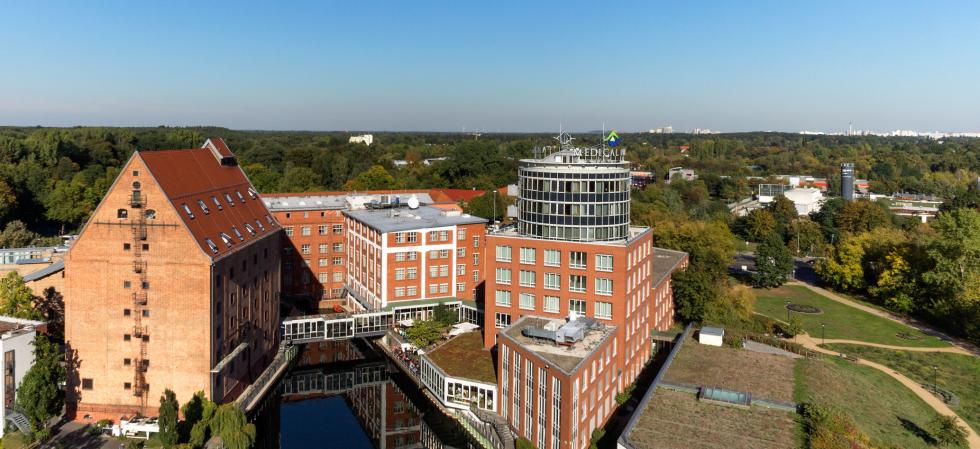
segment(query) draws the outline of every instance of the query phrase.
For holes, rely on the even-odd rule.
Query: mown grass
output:
[[[795,316],[800,319],[806,332],[816,339],[820,339],[823,331],[821,324],[825,324],[826,339],[845,339],[900,346],[919,347],[945,347],[951,345],[936,337],[930,336],[910,327],[834,301],[814,292],[803,286],[789,285],[769,290],[756,290],[757,297],[755,305],[756,312],[781,321],[787,321],[786,302],[815,306],[822,311],[818,314],[790,312],[790,317]],[[918,339],[912,340],[898,337],[899,332],[908,334]]]
[[[842,359],[830,357],[828,358],[802,359],[796,364],[796,381],[795,401],[800,402],[811,402],[839,410],[850,416],[861,430],[876,442],[908,449],[925,449],[933,447],[922,436],[922,429],[934,415],[934,410],[899,382],[877,369],[852,363]]]
[[[960,404],[952,409],[975,430],[980,429],[980,358],[962,354],[917,352],[893,350],[846,344],[829,344],[825,345],[830,349],[882,364],[891,368],[922,384],[933,385],[934,379],[938,387],[949,391],[956,395]]]

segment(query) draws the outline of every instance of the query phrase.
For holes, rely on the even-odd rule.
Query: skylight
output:
[[[234,207],[234,201],[231,196],[227,193],[224,193],[224,196],[227,202],[233,207]]]
[[[212,195],[211,198],[214,204],[220,212],[221,209],[222,211],[223,209],[223,208],[218,198]]]
[[[233,232],[240,241],[243,241],[244,239],[243,235],[240,232],[237,228],[237,227],[233,225],[232,228],[232,230]]]
[[[250,187],[249,187],[247,191],[249,195],[253,200],[258,198],[258,195],[254,188]]]
[[[209,238],[205,238],[205,241],[208,246],[212,252],[213,253],[218,253],[218,248],[215,243],[214,241],[213,241]]]
[[[206,204],[203,200],[198,199],[197,202],[200,207],[205,215],[209,214],[209,210]]]
[[[260,220],[256,219],[255,222],[258,227],[263,231],[265,231],[265,227],[264,226],[261,222]]]
[[[195,217],[193,213],[189,207],[185,202],[182,206],[185,212],[186,212],[190,219],[194,219]]]
[[[245,202],[245,201],[244,197],[240,191],[236,191],[236,193],[241,203],[244,204]]]
[[[223,232],[222,231],[219,235],[222,240],[226,245],[230,247],[233,243],[233,241],[229,235]]]
[[[249,232],[252,236],[256,235],[255,229],[249,224],[248,223],[244,223],[244,226],[248,233]]]

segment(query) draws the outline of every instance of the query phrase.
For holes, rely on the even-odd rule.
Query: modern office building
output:
[[[855,179],[854,176],[854,163],[841,163],[841,196],[847,201],[854,201],[854,196]]]
[[[349,208],[343,211],[347,233],[347,289],[354,307],[361,310],[392,310],[401,309],[408,314],[413,310],[420,312],[419,318],[426,316],[426,312],[440,302],[463,300],[473,301],[478,298],[483,282],[483,256],[486,219],[465,214],[455,205],[423,206],[415,196],[403,203],[390,197],[385,201],[374,201],[369,198],[348,198]]]
[[[558,149],[547,149],[535,159],[522,160],[519,175],[518,224],[487,234],[486,320],[484,346],[498,346],[499,410],[519,436],[526,437],[541,447],[579,447],[592,429],[605,423],[612,408],[603,402],[633,381],[656,350],[650,333],[672,327],[674,311],[670,278],[672,272],[687,265],[687,254],[653,247],[651,229],[629,225],[630,177],[629,164],[618,149],[573,147],[565,134]],[[537,404],[539,393],[570,403],[576,392],[588,401],[588,407],[571,414],[561,411],[549,412],[549,404]],[[575,329],[593,337],[573,341],[544,341],[533,328],[558,333]],[[575,360],[549,361],[548,347],[575,352]],[[583,378],[584,370],[589,372],[587,383],[573,384]],[[601,369],[591,361],[602,358]]]
[[[156,416],[159,398],[165,389],[172,389],[182,402],[200,390],[217,403],[232,400],[263,371],[275,352],[279,336],[280,252],[280,227],[260,199],[227,146],[219,139],[208,140],[202,148],[134,152],[65,257],[65,334],[69,364],[68,389],[69,414],[81,419],[116,419],[137,414]]]
[[[0,395],[3,399],[3,407],[0,411],[0,422],[7,423],[7,414],[14,410],[17,395],[16,391],[27,372],[34,365],[34,340],[38,330],[43,330],[45,323],[38,321],[27,320],[4,316],[0,316],[0,353],[2,357],[0,361],[0,370],[3,374],[3,381],[0,385]],[[0,437],[4,436],[3,428],[0,428]]]

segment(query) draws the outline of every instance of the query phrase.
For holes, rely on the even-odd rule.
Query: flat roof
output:
[[[497,383],[496,368],[491,352],[484,348],[482,333],[476,330],[455,337],[426,354],[430,361],[441,369],[449,376],[493,384]]]
[[[44,322],[31,320],[22,319],[6,316],[0,316],[0,337],[5,338],[25,332],[37,329],[36,328],[45,324]]]
[[[269,211],[289,211],[320,210],[324,209],[337,210],[347,209],[347,198],[353,196],[367,196],[378,197],[385,195],[398,198],[401,203],[405,203],[414,195],[421,203],[430,204],[434,202],[430,194],[425,192],[360,193],[349,193],[323,194],[289,194],[273,196],[263,195],[262,199]]]
[[[583,339],[570,345],[559,345],[552,341],[538,338],[530,338],[523,335],[522,331],[526,328],[543,328],[547,325],[555,326],[565,324],[567,320],[532,316],[524,316],[501,332],[526,350],[535,354],[560,369],[567,374],[572,374],[580,363],[598,349],[617,330],[616,326],[599,323],[586,329]]]
[[[684,252],[662,248],[654,247],[652,258],[652,273],[651,277],[654,287],[660,285],[666,277],[678,269],[681,263],[687,259],[688,254]]]
[[[406,208],[345,210],[344,214],[382,233],[393,232],[471,224],[484,224],[489,220],[456,211],[442,209],[431,206],[421,206],[415,209]]]
[[[724,335],[724,329],[716,327],[702,327],[699,332],[703,335],[709,335],[723,337]]]
[[[650,227],[640,226],[630,226],[628,230],[628,237],[624,239],[599,241],[579,241],[541,238],[533,236],[519,234],[516,226],[506,226],[494,231],[486,233],[488,235],[523,238],[534,240],[551,241],[562,242],[572,242],[578,244],[615,245],[624,246],[650,231]]]

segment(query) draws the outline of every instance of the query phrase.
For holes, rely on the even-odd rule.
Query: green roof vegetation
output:
[[[427,354],[430,360],[451,377],[455,377],[493,384],[497,383],[496,368],[491,352],[483,348],[483,341],[482,334],[476,330],[458,336],[443,344]]]

